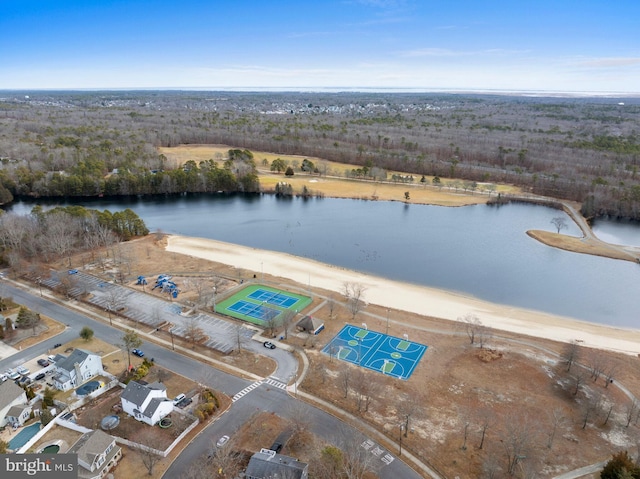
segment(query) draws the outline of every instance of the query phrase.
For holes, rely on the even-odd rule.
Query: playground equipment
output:
[[[141,275],[142,276],[138,276],[136,285],[146,285],[148,284],[146,279],[145,277]]]
[[[173,278],[169,275],[162,274],[157,277],[156,283],[152,290],[160,287],[163,293],[169,293],[173,298],[177,298],[179,290],[176,284],[170,280]]]

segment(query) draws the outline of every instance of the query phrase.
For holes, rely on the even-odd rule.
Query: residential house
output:
[[[6,419],[8,423],[13,427],[22,427],[29,418],[32,411],[32,406],[28,404],[19,404],[11,407],[8,411],[6,415]]]
[[[293,458],[283,455],[278,454],[274,451],[267,449],[262,449],[261,451],[254,454],[251,458],[245,473],[246,479],[307,479],[308,475],[308,464],[300,462]]]
[[[121,403],[123,411],[138,420],[150,425],[154,425],[173,411],[174,406],[172,401],[167,398],[166,388],[163,384],[155,382],[147,385],[143,385],[135,381],[130,381],[121,396]]]
[[[115,466],[122,456],[122,452],[120,447],[116,445],[115,439],[111,436],[100,430],[94,430],[84,434],[71,447],[66,453],[74,453],[78,455],[78,463],[79,467],[77,473],[79,479],[98,479],[103,477]]]
[[[53,378],[53,383],[57,389],[64,391],[75,388],[97,375],[103,374],[104,372],[100,356],[84,350],[79,349],[75,349],[69,356],[65,357],[61,355],[56,355],[55,372]]]
[[[19,412],[16,410],[12,410],[12,408],[28,404],[25,390],[9,380],[0,384],[0,427],[14,422],[11,420],[16,417],[12,414]],[[17,415],[21,418],[21,413]]]

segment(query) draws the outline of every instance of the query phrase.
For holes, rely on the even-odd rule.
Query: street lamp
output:
[[[387,313],[386,330],[386,331],[387,336],[389,332],[389,313],[390,311],[388,307],[387,309]]]
[[[213,291],[213,311],[215,314],[216,310],[216,300],[217,288],[218,287],[214,286]]]
[[[399,426],[400,433],[399,436],[399,456],[403,455],[402,454],[402,439],[404,427],[404,425],[402,422]]]

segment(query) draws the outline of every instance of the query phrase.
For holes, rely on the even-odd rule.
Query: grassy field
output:
[[[440,186],[432,186],[433,176],[425,176],[425,183],[420,182],[421,177],[417,174],[413,183],[399,183],[346,179],[346,173],[356,167],[355,165],[333,162],[318,158],[253,151],[258,171],[261,186],[264,191],[273,191],[277,182],[284,181],[292,185],[295,194],[302,194],[305,186],[311,195],[319,195],[330,197],[391,201],[405,201],[409,203],[428,204],[443,206],[460,206],[486,203],[490,194],[480,192],[489,188],[496,188],[491,194],[504,193],[518,194],[520,189],[510,185],[497,185],[479,184],[477,192],[465,192],[454,187],[458,182],[442,178]],[[159,149],[169,160],[171,166],[178,166],[190,160],[198,162],[213,159],[218,162],[224,159],[230,147],[222,145],[184,145],[176,147]],[[269,167],[272,161],[277,158],[283,159],[288,165],[294,165],[307,158],[316,165],[323,175],[311,175],[297,171],[295,175],[287,177],[282,173],[271,172]],[[395,174],[406,174],[405,172],[388,171],[388,178]],[[405,194],[408,190],[409,200],[405,200]]]

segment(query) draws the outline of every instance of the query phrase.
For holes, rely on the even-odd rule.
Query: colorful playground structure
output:
[[[179,291],[179,289],[176,284],[172,280],[172,276],[165,274],[160,274],[156,280],[154,287],[151,289],[154,290],[160,287],[162,292],[170,294],[173,298],[177,298]],[[144,276],[140,275],[137,280],[137,285],[147,285],[148,283]]]

